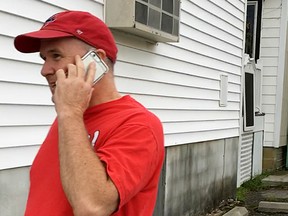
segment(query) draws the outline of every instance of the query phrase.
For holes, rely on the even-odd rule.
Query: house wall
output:
[[[180,30],[181,34],[179,43],[164,44],[164,43],[153,44],[141,39],[115,33],[115,37],[119,48],[118,62],[116,66],[116,78],[119,89],[124,94],[128,93],[132,95],[160,117],[164,125],[166,146],[239,136],[240,83],[242,56],[244,3],[240,1],[226,1],[222,4],[217,1],[187,1],[182,1],[181,22]],[[37,54],[24,55],[16,51],[13,46],[13,38],[18,34],[39,28],[44,20],[52,14],[65,8],[91,11],[103,19],[103,1],[85,1],[68,4],[64,1],[36,1],[26,0],[20,1],[12,0],[7,3],[0,3],[1,29],[4,29],[0,36],[1,49],[0,54],[0,89],[7,94],[0,94],[0,107],[1,111],[0,134],[2,138],[0,146],[0,169],[30,165],[55,115],[54,109],[50,99],[50,93],[44,79],[39,74],[42,61]],[[220,79],[221,74],[228,74],[228,102],[226,107],[219,107]],[[18,26],[12,29],[8,26]],[[32,13],[31,8],[36,8]]]
[[[120,46],[119,61],[116,66],[116,72],[119,89],[125,93],[132,93],[134,97],[144,104],[152,111],[158,115],[164,124],[166,146],[231,137],[239,135],[240,84],[242,52],[242,37],[243,29],[242,12],[227,2],[223,5],[216,1],[183,1],[182,5],[180,30],[181,34],[180,43],[165,44],[161,43],[155,45],[136,39],[132,40],[126,35],[114,34]],[[220,74],[228,74],[228,104],[225,108],[219,106]],[[221,10],[220,5],[228,7]],[[231,10],[236,10],[233,16]],[[207,8],[212,8],[208,12]]]
[[[204,215],[219,206],[220,202],[229,198],[235,198],[236,191],[237,169],[238,148],[239,138],[230,138],[219,140],[181,145],[169,147],[166,150],[165,173],[166,180],[163,197],[159,196],[157,200],[165,200],[164,213],[160,212],[153,215],[157,216],[162,215],[168,216],[183,215]]]
[[[115,67],[115,75],[119,91],[124,94],[130,94],[158,116],[163,123],[165,136],[165,144],[169,159],[166,164],[170,173],[169,161],[175,146],[182,149],[189,143],[189,147],[195,151],[201,151],[200,145],[208,142],[212,144],[229,139],[235,139],[239,136],[240,118],[241,83],[245,4],[245,0],[230,0],[221,2],[217,0],[183,0],[181,6],[180,43],[152,43],[135,36],[113,32],[119,49],[118,61]],[[41,0],[36,1],[28,0],[11,0],[7,2],[0,1],[1,32],[0,37],[0,90],[6,94],[0,94],[0,174],[8,173],[10,169],[15,168],[21,172],[19,167],[30,166],[36,153],[44,138],[55,115],[48,87],[45,81],[39,74],[41,67],[42,61],[37,54],[22,54],[16,51],[13,45],[13,40],[16,35],[39,28],[48,17],[65,9],[86,10],[104,19],[103,7],[104,1],[100,0],[80,1]],[[219,106],[220,84],[220,77],[223,73],[228,76],[227,95],[227,106]],[[208,169],[203,169],[203,176],[215,175],[217,167],[212,166]],[[190,164],[197,163],[198,159],[194,158],[197,152],[189,155]],[[223,157],[222,151],[209,159],[209,163],[214,164],[217,155]],[[184,160],[174,165],[185,172]],[[165,174],[164,182],[169,181],[170,188],[173,182]],[[192,196],[196,194],[192,186],[188,188]],[[0,191],[6,186],[0,182]],[[170,202],[169,193],[164,198]],[[214,184],[212,177],[207,184]],[[193,175],[198,171],[193,169]],[[181,197],[181,193],[176,196]]]
[[[277,103],[280,110],[279,111],[279,115],[276,116],[279,117],[275,120],[280,123],[279,127],[279,132],[276,136],[277,143],[278,141],[279,143],[279,147],[286,146],[287,144],[288,114],[288,102],[287,97],[288,95],[287,91],[288,91],[287,59],[288,59],[287,52],[288,43],[287,42],[287,28],[288,14],[287,9],[288,11],[288,6],[287,1],[282,0],[281,21],[281,28],[280,33],[281,37],[280,39],[279,60],[279,64],[277,88],[278,95],[277,96]]]
[[[263,2],[263,11],[261,44],[260,57],[263,61],[263,111],[265,114],[265,136],[264,147],[273,147],[277,148],[286,145],[287,127],[287,101],[285,100],[286,88],[284,84],[285,78],[285,60],[286,40],[287,18],[287,5],[286,1],[278,0],[267,0]]]
[[[218,206],[220,202],[228,198],[234,198],[236,193],[237,165],[238,146],[239,138],[231,138],[197,143],[173,146],[166,148],[166,156],[159,185],[159,190],[154,216],[195,215],[200,215],[210,211]],[[0,170],[0,216],[23,216],[28,195],[29,181],[29,167]]]
[[[19,168],[9,169],[0,171],[0,216],[23,216],[24,214],[29,187],[29,167],[21,167]]]
[[[263,84],[262,91],[263,89],[262,100],[263,104],[262,106],[265,113],[265,141],[264,146],[274,146],[275,120],[275,111],[276,99],[277,87],[276,89],[277,80],[278,64],[280,39],[280,24],[281,4],[281,0],[268,0],[263,2],[262,23],[261,47],[260,52],[260,57],[263,61]]]
[[[267,0],[263,2],[262,37],[261,35],[260,57],[263,62],[263,111],[265,114],[265,127],[264,144],[263,167],[264,170],[269,170],[278,169],[284,166],[286,160],[285,156],[287,141],[288,117],[287,110],[288,106],[287,95],[288,86],[287,77],[287,16],[288,16],[287,9],[287,1],[279,0]]]

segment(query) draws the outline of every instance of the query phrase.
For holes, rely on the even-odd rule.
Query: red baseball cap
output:
[[[79,11],[65,11],[56,14],[50,17],[43,25],[40,30],[24,34],[19,35],[15,38],[14,43],[15,48],[19,51],[25,53],[39,52],[40,48],[41,39],[51,39],[56,38],[69,37],[73,36],[98,49],[103,49],[106,53],[107,57],[113,62],[115,62],[117,57],[117,52],[118,50],[113,36],[111,32],[107,26],[103,21],[98,18],[87,12]]]

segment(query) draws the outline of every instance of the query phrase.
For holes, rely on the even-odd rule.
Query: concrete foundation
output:
[[[0,170],[0,216],[23,216],[27,198],[28,194],[29,184],[29,167],[24,167],[22,168],[13,169],[5,170]]]
[[[286,158],[286,154],[287,148],[285,145],[284,147],[276,148],[268,147],[264,147],[263,154],[263,171],[271,171],[283,168],[284,166],[285,168]]]
[[[198,143],[188,144],[170,147],[166,147],[166,156],[160,180],[157,204],[154,212],[154,216],[181,216],[200,215],[210,211],[218,206],[221,201],[230,198],[235,198],[237,178],[237,170],[238,148],[239,138],[234,138]],[[0,216],[23,216],[29,187],[29,167],[21,168],[0,171]]]
[[[189,144],[169,147],[166,148],[166,159],[163,170],[157,206],[154,216],[173,216],[200,215],[210,211],[218,206],[221,201],[230,198],[234,198],[236,193],[237,175],[238,146],[239,141],[238,137],[229,139],[198,143]]]

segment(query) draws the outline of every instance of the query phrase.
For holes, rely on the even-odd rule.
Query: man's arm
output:
[[[58,119],[59,143],[60,176],[64,191],[73,209],[74,215],[111,215],[117,209],[119,201],[119,196],[115,186],[107,174],[104,164],[99,159],[95,152],[94,152],[88,139],[88,135],[83,120],[83,114],[87,108],[93,91],[92,83],[95,72],[95,65],[90,66],[87,79],[84,74],[84,70],[83,65],[79,56],[76,56],[76,65],[69,65],[67,79],[63,70],[56,71],[57,77],[57,85],[54,97]]]
[[[76,115],[65,114],[58,117],[59,135],[59,146],[60,168],[60,174],[63,188],[72,207],[75,215],[110,215],[117,209],[118,203],[118,193],[116,188],[106,172],[106,169],[93,150],[89,141],[82,118],[74,116]]]

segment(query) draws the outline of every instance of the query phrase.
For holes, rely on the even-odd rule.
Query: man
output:
[[[158,118],[129,96],[121,96],[114,85],[113,67],[116,61],[117,49],[113,36],[105,24],[99,19],[86,12],[74,11],[66,11],[57,14],[48,19],[39,31],[29,33],[17,36],[14,42],[16,49],[24,53],[39,52],[44,62],[41,74],[46,78],[52,93],[52,100],[55,104],[57,117],[53,124],[32,165],[30,173],[30,187],[25,216],[55,216],[84,215],[147,216],[152,215],[156,200],[158,181],[164,157],[163,133],[161,124]],[[93,48],[99,56],[108,65],[109,70],[96,84],[92,83],[97,69],[91,62],[86,73],[81,57]]]

